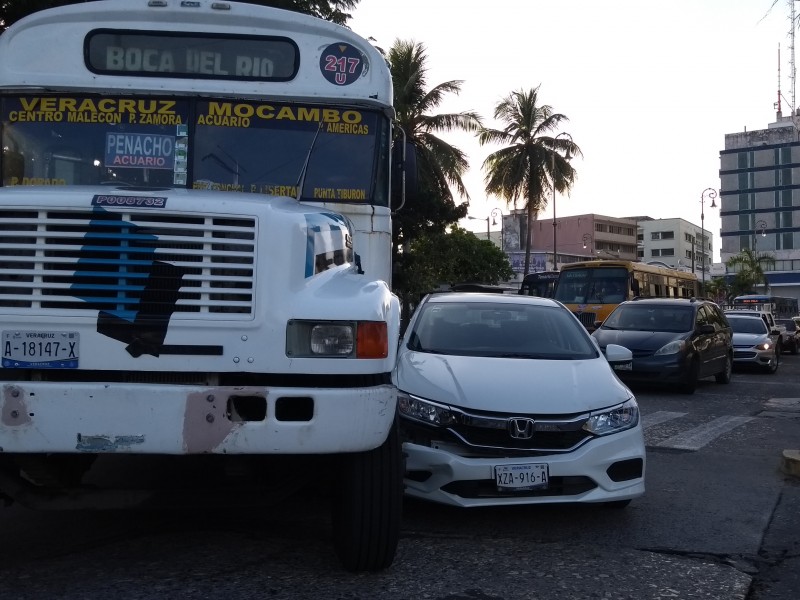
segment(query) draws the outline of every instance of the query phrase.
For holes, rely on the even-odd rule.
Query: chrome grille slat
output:
[[[254,217],[223,217],[165,212],[146,209],[115,213],[87,210],[29,210],[7,209],[0,213],[0,308],[35,308],[44,312],[49,309],[135,312],[143,291],[148,287],[149,301],[173,296],[173,318],[196,318],[197,313],[223,313],[232,318],[251,317],[254,310],[254,271],[256,251],[256,221]],[[175,300],[176,278],[181,281]]]

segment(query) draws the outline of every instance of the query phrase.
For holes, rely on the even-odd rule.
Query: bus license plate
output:
[[[2,367],[7,368],[77,368],[79,361],[79,332],[49,331],[2,331]]]
[[[504,465],[495,467],[495,472],[496,484],[499,491],[524,491],[547,488],[549,481],[549,471],[548,464],[517,464],[515,465]]]

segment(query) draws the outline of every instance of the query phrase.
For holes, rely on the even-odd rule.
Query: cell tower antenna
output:
[[[795,0],[789,0],[790,8],[790,30],[789,34],[790,42],[790,71],[791,93],[791,113],[793,119],[795,115],[796,99],[795,95],[796,81],[795,50],[795,35],[796,21]]]
[[[776,112],[776,121],[780,120],[782,116],[781,101],[781,68],[780,47],[780,43],[778,46],[778,78],[777,97],[777,101],[774,105]]]

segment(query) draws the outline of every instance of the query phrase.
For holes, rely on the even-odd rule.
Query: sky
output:
[[[539,87],[539,100],[570,119],[555,134],[567,131],[584,155],[572,160],[578,176],[570,194],[556,197],[556,217],[593,213],[614,217],[646,215],[655,218],[682,218],[700,227],[702,211],[705,227],[714,237],[715,261],[719,261],[719,212],[702,193],[708,188],[720,189],[719,160],[725,134],[762,129],[775,120],[779,88],[783,115],[789,115],[793,99],[800,106],[800,86],[791,84],[791,0],[671,0],[667,2],[617,0],[359,0],[348,26],[386,50],[398,39],[423,43],[428,55],[428,88],[453,79],[463,81],[460,95],[449,95],[434,113],[473,111],[481,115],[487,127],[502,128],[492,117],[497,103],[511,92]],[[499,146],[481,146],[471,134],[449,132],[440,136],[469,155],[470,168],[463,179],[470,196],[469,214],[479,220],[463,220],[460,226],[478,232],[486,232],[486,218],[495,207],[508,215],[509,208],[503,200],[485,194],[483,160]],[[552,196],[539,218],[552,218]]]

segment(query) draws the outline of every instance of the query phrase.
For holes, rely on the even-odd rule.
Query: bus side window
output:
[[[640,294],[640,287],[639,282],[636,278],[634,274],[631,274],[630,279],[631,277],[630,285],[634,296],[639,296]]]

